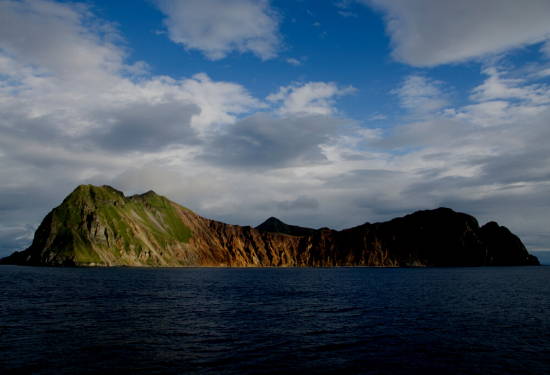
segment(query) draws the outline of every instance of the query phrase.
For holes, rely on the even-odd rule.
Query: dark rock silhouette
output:
[[[256,229],[269,232],[286,234],[294,236],[305,236],[312,235],[317,231],[314,229],[287,224],[274,217],[270,217],[260,225],[256,226]]]
[[[539,265],[537,258],[529,254],[519,238],[503,227],[491,222],[480,228],[475,217],[446,208],[421,211],[383,223],[366,224],[340,231],[324,228],[316,230],[286,224],[275,218],[270,218],[256,228],[237,226],[206,219],[179,205],[151,191],[144,194],[125,197],[123,193],[109,186],[84,185],[79,187],[47,215],[37,230],[30,248],[0,260],[4,264],[75,266],[229,266],[237,267],[292,266],[379,266],[383,267],[416,266],[476,266]]]

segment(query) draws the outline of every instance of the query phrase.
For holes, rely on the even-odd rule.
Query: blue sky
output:
[[[0,0],[0,241],[0,256],[28,245],[42,217],[80,183],[109,184],[129,194],[155,190],[209,218],[242,225],[256,225],[271,215],[297,225],[341,228],[388,219],[417,210],[446,206],[475,215],[482,224],[494,219],[519,235],[530,249],[550,249],[550,146],[550,3],[545,0],[465,0],[460,2],[435,0],[311,0],[281,1],[224,0],[28,1]]]

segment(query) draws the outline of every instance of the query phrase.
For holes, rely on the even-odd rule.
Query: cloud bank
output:
[[[414,66],[425,67],[464,61],[506,51],[510,49],[544,41],[550,39],[550,24],[547,19],[550,12],[550,2],[543,0],[516,1],[512,0],[465,0],[457,1],[423,0],[414,1],[404,0],[358,0],[385,12],[387,31],[392,40],[394,59]]]

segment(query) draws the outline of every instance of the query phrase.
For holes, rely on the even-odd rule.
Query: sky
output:
[[[324,0],[131,0],[109,1],[0,0],[0,257],[28,246],[41,219],[79,184],[111,185],[128,195],[153,190],[207,217],[233,224],[256,226],[271,215],[295,225],[341,229],[443,206],[474,215],[481,224],[494,220],[518,235],[530,250],[550,250],[550,0]]]

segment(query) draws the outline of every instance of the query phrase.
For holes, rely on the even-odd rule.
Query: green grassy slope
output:
[[[169,257],[174,248],[179,247],[188,242],[192,235],[191,229],[184,224],[178,211],[186,209],[151,191],[144,194],[125,197],[122,192],[108,186],[81,185],[76,188],[63,202],[51,212],[41,225],[29,250],[34,249],[32,263],[42,263],[88,265],[161,265],[170,259],[160,259]]]

